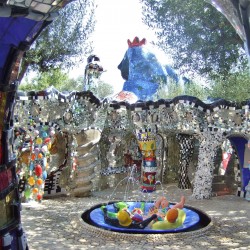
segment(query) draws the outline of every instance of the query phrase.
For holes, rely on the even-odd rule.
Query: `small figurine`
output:
[[[151,207],[149,211],[149,214],[156,214],[158,215],[158,219],[160,220],[164,218],[168,210],[170,209],[169,202],[166,197],[159,197],[156,201],[154,205],[154,206]],[[186,197],[182,196],[180,202],[176,203],[175,205],[171,206],[171,209],[182,209],[184,206],[185,202],[185,198]]]
[[[150,217],[138,222],[131,219],[131,216],[128,210],[124,209],[120,210],[117,214],[117,218],[112,217],[112,218],[108,216],[107,209],[105,206],[103,209],[105,223],[106,223],[113,226],[123,228],[142,229],[143,229],[150,224],[150,222],[156,219],[158,215],[154,214],[150,216]]]

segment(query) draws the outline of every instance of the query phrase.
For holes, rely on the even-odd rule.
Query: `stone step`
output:
[[[218,182],[217,183],[213,183],[212,186],[212,192],[225,191],[229,190],[229,188],[226,183]]]
[[[86,167],[93,163],[94,162],[98,160],[98,159],[94,157],[91,157],[87,158],[77,158],[77,165],[80,167]]]
[[[95,173],[91,174],[93,175],[82,177],[78,177],[75,179],[76,187],[77,188],[83,187],[87,186],[90,182],[95,176]]]
[[[95,147],[96,150],[93,149],[93,151],[89,151],[89,152],[85,154],[79,155],[76,157],[79,159],[83,158],[86,159],[93,157],[97,158],[98,157],[98,153],[99,151],[97,147]]]
[[[221,196],[235,194],[229,190],[225,190],[227,191],[222,191],[212,192],[212,197]]]
[[[82,172],[83,170],[83,172],[91,169],[95,170],[93,169],[101,162],[98,160],[94,161],[90,164],[88,165],[78,165],[77,170],[78,172]]]
[[[93,167],[86,169],[82,170],[81,168],[80,172],[77,168],[76,173],[76,178],[75,176],[76,180],[78,178],[84,178],[93,174],[94,172],[94,168]]]
[[[75,137],[77,141],[78,145],[80,145],[84,144],[86,147],[89,143],[96,144],[99,142],[99,141],[101,137],[101,131],[94,129],[88,129],[90,130],[83,131],[80,133],[75,134]]]
[[[221,175],[214,175],[213,178],[213,183],[218,183],[226,181],[225,180],[225,176]]]
[[[91,142],[86,146],[87,145],[77,147],[76,150],[76,151],[78,155],[79,156],[84,155],[88,153],[92,152],[96,150],[96,145]]]
[[[72,191],[74,196],[77,197],[86,197],[90,195],[91,191],[93,185],[91,181],[89,184],[83,187],[80,187],[76,188]]]
[[[235,194],[237,189],[237,183],[233,182],[222,182],[218,183],[213,183],[212,186],[212,196],[226,195],[229,194]]]

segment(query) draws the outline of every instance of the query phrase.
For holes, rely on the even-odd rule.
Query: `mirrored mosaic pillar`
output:
[[[195,174],[193,190],[193,197],[197,199],[207,199],[211,198],[212,192],[212,185],[214,165],[214,161],[216,154],[218,145],[219,147],[225,139],[225,138],[222,133],[216,132],[218,133],[214,133],[213,131],[206,131],[201,133],[199,137],[200,143],[197,169]]]
[[[182,134],[177,134],[177,136],[176,137],[179,142],[180,146],[180,173],[178,183],[178,187],[181,189],[189,189],[191,188],[191,184],[189,179],[188,176],[188,170],[189,164],[193,154],[194,150],[194,138],[192,135]]]

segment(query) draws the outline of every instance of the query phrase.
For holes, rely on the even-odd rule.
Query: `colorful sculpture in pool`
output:
[[[186,197],[182,196],[180,202],[175,204],[170,205],[166,197],[160,197],[153,203],[149,209],[145,210],[145,202],[139,202],[137,207],[133,207],[131,208],[124,202],[113,203],[113,212],[109,211],[105,205],[100,208],[102,209],[105,222],[106,223],[112,226],[120,228],[143,229],[147,227],[153,230],[163,230],[174,229],[182,226],[186,218],[186,214],[183,209]]]
[[[138,37],[135,37],[133,41],[128,40],[128,45],[129,47],[125,54],[124,58],[118,66],[118,68],[121,72],[122,77],[126,80],[124,84],[122,92],[118,94],[117,99],[128,98],[134,99],[135,95],[139,100],[152,100],[158,89],[161,84],[166,85],[168,76],[172,78],[177,82],[179,81],[179,78],[172,68],[170,66],[162,64],[155,54],[146,47],[146,39],[144,38],[140,41]]]

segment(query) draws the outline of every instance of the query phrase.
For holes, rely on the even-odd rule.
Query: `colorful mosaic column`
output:
[[[145,131],[147,132],[141,132],[137,133],[137,136],[140,150],[141,150],[143,156],[142,161],[142,184],[141,188],[143,192],[151,192],[155,191],[156,187],[155,185],[155,181],[157,169],[156,159],[155,155],[156,147],[156,143],[155,136],[149,132]]]
[[[21,202],[17,186],[18,183],[15,166],[16,162],[16,156],[13,150],[14,133],[13,126],[13,117],[14,97],[16,93],[17,82],[3,88],[3,85],[0,86],[0,249],[25,249],[27,245],[26,239],[22,229],[20,213],[21,209]]]

